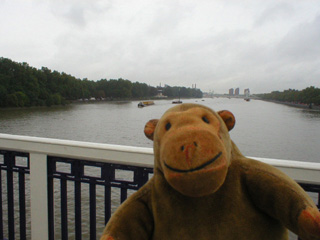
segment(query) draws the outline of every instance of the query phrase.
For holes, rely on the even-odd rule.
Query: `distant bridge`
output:
[[[238,98],[242,99],[246,98],[246,95],[241,94],[237,95],[221,94],[215,94],[211,95],[214,97],[231,98]],[[250,95],[249,98],[252,99],[261,99],[255,95]]]

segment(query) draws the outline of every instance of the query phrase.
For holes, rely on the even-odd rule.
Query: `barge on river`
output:
[[[152,101],[143,101],[138,103],[138,107],[141,108],[147,106],[154,105],[154,102]]]

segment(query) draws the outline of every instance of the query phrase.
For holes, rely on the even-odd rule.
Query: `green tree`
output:
[[[144,83],[134,82],[121,78],[117,79],[102,79],[96,82],[86,79],[81,80],[63,72],[53,71],[44,66],[40,69],[32,68],[27,62],[18,63],[6,58],[0,57],[0,107],[9,107],[43,106],[45,105],[50,106],[56,104],[64,104],[69,101],[93,97],[100,98],[135,98],[152,97],[157,95],[158,89]],[[168,87],[163,90],[165,95],[172,97],[178,97],[180,88],[181,97],[197,97],[202,96],[202,92],[193,89],[182,87]]]
[[[310,104],[312,103],[318,105],[320,104],[320,89],[313,86],[309,87],[307,87],[307,88],[300,91],[293,89],[284,90],[283,92],[278,91],[274,91],[270,93],[265,94],[261,94],[258,96],[264,99],[269,100],[273,100],[287,102]]]
[[[173,91],[172,87],[168,86],[164,88],[163,91],[163,95],[164,95],[170,98],[173,97],[174,97],[173,92]]]
[[[0,107],[4,107],[6,104],[5,105],[6,101],[7,91],[5,87],[0,85]]]
[[[19,92],[15,92],[6,96],[6,105],[12,107],[24,107],[29,105],[29,99],[27,95],[20,91]]]
[[[132,83],[132,97],[136,98],[140,98],[143,97],[143,93],[144,95],[143,91],[142,86],[140,83],[136,82],[134,83]]]
[[[13,107],[18,107],[19,103],[18,105],[18,99],[15,93],[11,94],[6,95],[6,106]]]

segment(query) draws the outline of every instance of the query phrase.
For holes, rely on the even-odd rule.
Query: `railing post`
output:
[[[48,184],[47,169],[47,155],[45,154],[34,153],[30,153],[30,179],[31,213],[31,239],[36,240],[40,239],[43,240],[48,239],[48,198],[47,196],[48,192],[47,188]]]
[[[14,213],[14,192],[13,183],[14,185],[13,178],[13,168],[15,164],[15,157],[12,153],[8,153],[7,155],[6,153],[7,168],[8,166],[7,175],[7,185],[8,205],[8,213],[9,239],[14,239],[15,237],[15,232]]]

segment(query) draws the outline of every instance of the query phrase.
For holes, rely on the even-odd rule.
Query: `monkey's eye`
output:
[[[165,129],[168,131],[171,127],[171,123],[169,122],[165,125]]]
[[[209,124],[210,122],[206,116],[205,116],[203,118],[202,116],[202,120],[206,123]]]

